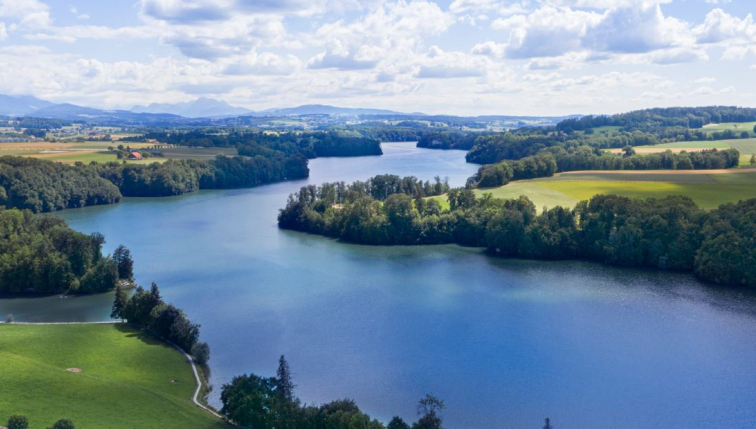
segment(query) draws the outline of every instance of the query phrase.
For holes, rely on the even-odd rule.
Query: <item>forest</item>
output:
[[[234,147],[238,148],[239,155],[249,156],[266,153],[266,150],[281,152],[288,156],[303,155],[309,159],[313,159],[317,157],[342,156],[346,157],[355,156],[381,155],[380,141],[372,138],[365,138],[358,134],[346,135],[335,131],[327,132],[292,132],[278,133],[226,131],[222,129],[199,129],[186,132],[169,132],[165,131],[147,132],[138,140],[154,139],[162,143],[193,147]]]
[[[604,195],[579,203],[574,210],[558,207],[539,213],[527,197],[511,200],[494,199],[489,196],[477,197],[471,189],[453,189],[446,193],[450,208],[444,209],[438,201],[403,192],[391,193],[381,200],[363,191],[355,190],[334,196],[331,184],[291,195],[286,206],[279,212],[279,227],[332,237],[355,243],[377,245],[410,245],[455,243],[468,246],[484,247],[494,255],[539,259],[585,259],[612,265],[692,271],[700,278],[714,283],[756,287],[756,199],[724,205],[708,213],[701,209],[689,198],[678,196],[646,200]]]
[[[70,229],[62,219],[48,216],[35,216],[31,211],[14,209],[6,210],[0,209],[0,292],[11,293],[51,294],[56,293],[95,293],[109,291],[116,287],[120,280],[130,280],[133,275],[133,264],[129,250],[120,245],[112,256],[102,256],[102,246],[105,241],[101,234],[86,235]]]

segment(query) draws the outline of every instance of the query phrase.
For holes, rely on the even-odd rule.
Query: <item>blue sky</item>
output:
[[[310,103],[469,115],[480,114],[550,115],[580,113],[612,113],[648,107],[684,105],[756,105],[756,5],[748,0],[317,0],[0,0],[0,94],[29,94],[57,102],[69,102],[105,108],[123,108],[138,104],[187,101],[207,96],[257,110]]]

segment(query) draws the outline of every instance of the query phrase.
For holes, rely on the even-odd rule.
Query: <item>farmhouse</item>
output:
[[[128,157],[129,160],[141,160],[143,159],[142,155],[138,152],[131,152]]]

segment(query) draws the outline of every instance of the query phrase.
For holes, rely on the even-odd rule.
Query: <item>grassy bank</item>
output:
[[[183,428],[206,428],[225,427],[222,423],[195,406],[191,400],[196,385],[190,365],[177,350],[148,334],[126,325],[4,325],[0,326],[0,387],[0,424],[5,423],[11,414],[22,414],[29,418],[31,428],[46,428],[61,417],[69,418],[79,427],[133,428],[138,427]]]

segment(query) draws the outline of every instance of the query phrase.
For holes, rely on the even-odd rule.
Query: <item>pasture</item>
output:
[[[152,336],[127,325],[15,325],[1,324],[0,329],[0,387],[0,424],[4,424],[13,413],[28,416],[31,429],[42,429],[50,426],[57,420],[64,417],[72,420],[78,428],[133,428],[137,427],[184,428],[218,428],[226,426],[194,405],[191,400],[196,385],[190,365],[177,350]]]
[[[736,132],[741,132],[746,131],[750,133],[750,134],[754,134],[754,127],[756,126],[756,122],[745,122],[741,123],[730,123],[708,124],[703,127],[703,131],[710,134],[715,132],[719,132],[729,130]]]
[[[756,171],[731,170],[701,171],[587,171],[557,174],[553,177],[513,182],[500,188],[479,189],[474,192],[479,195],[490,193],[496,198],[516,198],[522,195],[528,196],[539,210],[545,207],[551,208],[557,206],[573,207],[580,201],[589,199],[597,194],[610,194],[635,198],[662,198],[669,195],[679,195],[688,196],[704,209],[713,209],[724,203],[756,198]],[[436,197],[444,200],[446,197]]]

